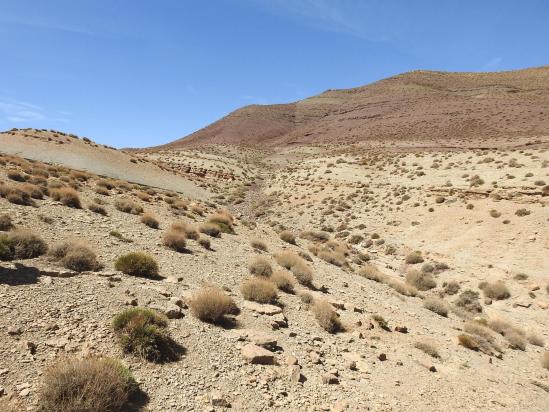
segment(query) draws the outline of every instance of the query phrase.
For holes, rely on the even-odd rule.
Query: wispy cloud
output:
[[[43,108],[28,102],[24,102],[2,97],[0,97],[0,120],[12,123],[18,123],[42,121],[69,122],[68,117],[71,114],[67,112],[58,112],[50,114]]]
[[[383,41],[388,40],[384,34],[383,17],[379,15],[379,2],[374,0],[254,0],[248,0],[256,5],[275,14],[297,19],[307,24],[312,25],[319,29],[344,33],[369,41]],[[365,22],[364,15],[378,15],[377,20]]]

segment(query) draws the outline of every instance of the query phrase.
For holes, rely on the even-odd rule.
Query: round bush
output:
[[[115,264],[115,269],[129,275],[148,278],[159,278],[159,268],[155,259],[151,256],[142,252],[131,252],[118,258]]]

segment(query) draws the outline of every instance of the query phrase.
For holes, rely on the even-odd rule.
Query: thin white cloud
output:
[[[384,28],[385,15],[381,12],[379,0],[253,0],[249,0],[254,4],[274,14],[297,19],[322,30],[341,32],[369,41],[379,42],[388,40]],[[374,15],[378,18],[367,22],[363,19],[365,15]]]
[[[42,121],[65,122],[69,121],[68,117],[71,113],[65,112],[49,113],[41,107],[31,103],[0,97],[0,121],[3,121],[11,123],[18,123]]]

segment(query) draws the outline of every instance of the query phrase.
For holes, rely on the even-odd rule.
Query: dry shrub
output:
[[[199,245],[203,247],[204,249],[209,250],[211,249],[211,243],[209,239],[202,237],[201,236],[198,240]]]
[[[53,199],[62,203],[66,206],[76,208],[81,208],[81,204],[78,193],[72,188],[67,187],[63,187],[58,189],[54,189],[50,191],[50,195]]]
[[[25,191],[18,187],[10,185],[0,185],[0,197],[4,198],[11,203],[21,205],[29,206],[33,206],[34,203],[30,195]]]
[[[260,303],[272,303],[276,301],[277,297],[277,290],[275,286],[271,281],[258,277],[251,277],[243,282],[240,288],[241,292],[243,296],[246,300],[252,301]]]
[[[447,302],[442,299],[434,297],[431,297],[424,300],[423,307],[441,316],[446,317],[448,316],[449,306]]]
[[[284,251],[275,255],[275,259],[279,265],[289,270],[293,266],[301,262],[303,262],[303,259],[295,253],[291,251]]]
[[[226,315],[233,315],[238,314],[239,310],[232,298],[219,289],[214,287],[208,287],[202,289],[194,294],[190,300],[189,305],[194,315],[199,319],[205,322],[216,323],[222,323],[225,319]]]
[[[185,222],[174,222],[171,226],[172,230],[180,232],[184,234],[187,239],[198,240],[199,236],[199,232],[196,228],[195,226]]]
[[[198,229],[199,231],[200,232],[212,237],[219,237],[221,233],[221,230],[218,225],[211,223],[204,223],[200,225]]]
[[[458,282],[456,281],[450,281],[444,284],[443,285],[444,289],[443,290],[445,294],[450,295],[455,295],[460,290],[460,286]]]
[[[287,230],[285,230],[280,233],[280,239],[284,241],[285,242],[295,245],[296,241],[295,235],[291,232]]]
[[[163,236],[162,240],[164,245],[169,248],[180,253],[184,253],[188,251],[186,248],[186,239],[185,234],[179,231],[175,230],[168,230]]]
[[[78,411],[95,412],[113,412],[122,410],[127,405],[132,394],[137,391],[138,386],[130,371],[117,360],[91,357],[82,359],[64,359],[47,369],[43,379],[44,383],[39,395],[38,410],[45,412],[74,412]]]
[[[270,280],[275,284],[278,289],[283,291],[287,293],[294,293],[295,284],[296,280],[290,273],[280,270],[276,270],[271,276]]]
[[[113,328],[125,353],[131,353],[153,362],[160,362],[174,359],[175,355],[172,341],[167,331],[168,319],[162,314],[149,308],[132,308],[124,310],[113,318]]]
[[[24,183],[26,184],[21,185],[21,190],[22,190],[28,193],[31,198],[36,199],[43,199],[44,194],[44,190],[40,187],[34,184],[28,183]]]
[[[95,193],[105,196],[109,196],[110,195],[110,191],[106,188],[98,186],[94,188]]]
[[[115,186],[114,182],[110,180],[105,179],[101,179],[96,182],[96,186],[106,188],[104,189],[110,190],[114,188]]]
[[[147,226],[154,229],[158,229],[159,227],[159,222],[155,215],[150,212],[147,212],[143,214],[141,218],[141,222]]]
[[[267,277],[271,276],[273,272],[270,262],[266,259],[262,257],[256,257],[250,262],[248,267],[250,274],[258,276],[262,276]]]
[[[20,230],[11,231],[6,234],[0,235],[0,260],[25,259],[31,259],[42,255],[46,253],[48,248],[46,243],[37,235],[27,230],[20,229]]]
[[[458,337],[459,344],[464,347],[472,350],[477,351],[479,350],[480,346],[476,339],[472,336],[467,334],[460,334]]]
[[[330,250],[326,249],[319,251],[317,255],[318,257],[326,262],[339,267],[344,266],[346,262],[345,261],[345,257],[340,254]]]
[[[302,303],[303,301],[303,303],[308,305],[312,303],[313,303],[314,299],[313,295],[310,292],[306,291],[300,291],[298,294],[299,297]]]
[[[408,264],[414,264],[423,263],[424,261],[420,251],[414,251],[406,256],[405,261]]]
[[[300,234],[300,238],[314,242],[327,242],[330,238],[330,237],[329,233],[322,231],[305,231]]]
[[[14,228],[14,226],[12,222],[11,216],[7,214],[3,214],[1,215],[0,216],[0,231],[8,231]]]
[[[16,170],[8,170],[6,174],[9,179],[19,182],[24,182],[27,180],[27,176],[24,174],[23,174]]]
[[[481,289],[486,297],[497,300],[501,300],[509,298],[511,296],[509,291],[504,282],[500,281],[495,281],[497,282],[483,284]]]
[[[359,270],[358,274],[363,277],[367,278],[367,279],[382,283],[385,283],[386,277],[386,275],[381,272],[378,268],[371,264],[366,264]]]
[[[491,330],[484,325],[483,320],[479,321],[474,320],[470,320],[465,323],[464,327],[464,331],[469,334],[473,336],[477,343],[481,351],[491,356],[492,356],[497,352],[501,353],[503,351],[496,340],[496,337]]]
[[[304,286],[311,287],[313,280],[313,272],[310,266],[305,263],[305,261],[300,261],[291,267],[290,269],[296,279],[300,284]]]
[[[515,326],[508,321],[502,318],[495,318],[488,321],[488,327],[497,333],[505,337],[511,348],[514,349],[525,350],[526,344],[525,332],[521,329]]]
[[[133,214],[137,215],[142,213],[144,209],[140,205],[133,201],[132,200],[123,198],[124,199],[117,199],[115,202],[115,208],[120,211],[126,213]]]
[[[266,243],[262,241],[257,239],[253,239],[252,241],[251,239],[250,245],[256,250],[262,251],[266,252],[268,249]]]
[[[99,268],[100,266],[97,260],[96,255],[87,245],[77,242],[66,242],[60,244],[54,245],[51,249],[49,253],[51,256],[60,261],[65,268],[79,272],[95,270]]]
[[[207,223],[209,223],[217,225],[221,231],[221,232],[231,234],[235,234],[233,225],[234,219],[230,213],[226,211],[220,211],[210,216],[207,219]]]
[[[342,330],[342,326],[338,316],[331,304],[324,300],[315,301],[312,307],[312,311],[319,325],[325,330],[330,333],[335,333]]]
[[[414,347],[422,351],[432,357],[436,358],[440,358],[440,356],[437,348],[435,344],[429,341],[425,340],[419,340],[414,343]]]
[[[150,201],[150,196],[148,193],[140,191],[139,191],[135,193],[136,197],[143,201],[148,202]]]
[[[88,209],[93,212],[101,215],[106,216],[108,215],[107,210],[102,206],[96,203],[92,203],[88,205]]]
[[[479,302],[479,293],[475,291],[469,290],[465,290],[460,294],[458,298],[454,303],[455,306],[466,311],[470,313],[482,313],[482,307]]]
[[[115,269],[129,275],[154,279],[159,278],[159,269],[156,260],[151,256],[142,252],[130,252],[130,253],[120,256],[115,263]]]
[[[424,291],[429,290],[436,287],[436,282],[430,273],[426,272],[422,272],[415,270],[410,270],[406,275],[406,282],[419,290]]]

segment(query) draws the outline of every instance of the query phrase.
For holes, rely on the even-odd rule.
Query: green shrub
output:
[[[159,268],[155,259],[151,256],[142,252],[131,252],[118,258],[115,264],[115,269],[129,275],[154,279],[159,278]]]
[[[113,328],[119,339],[120,345],[125,353],[131,353],[153,362],[158,362],[176,359],[176,353],[174,353],[173,342],[169,336],[167,329],[168,319],[163,315],[151,309],[145,308],[132,308],[124,310],[113,318]]]

